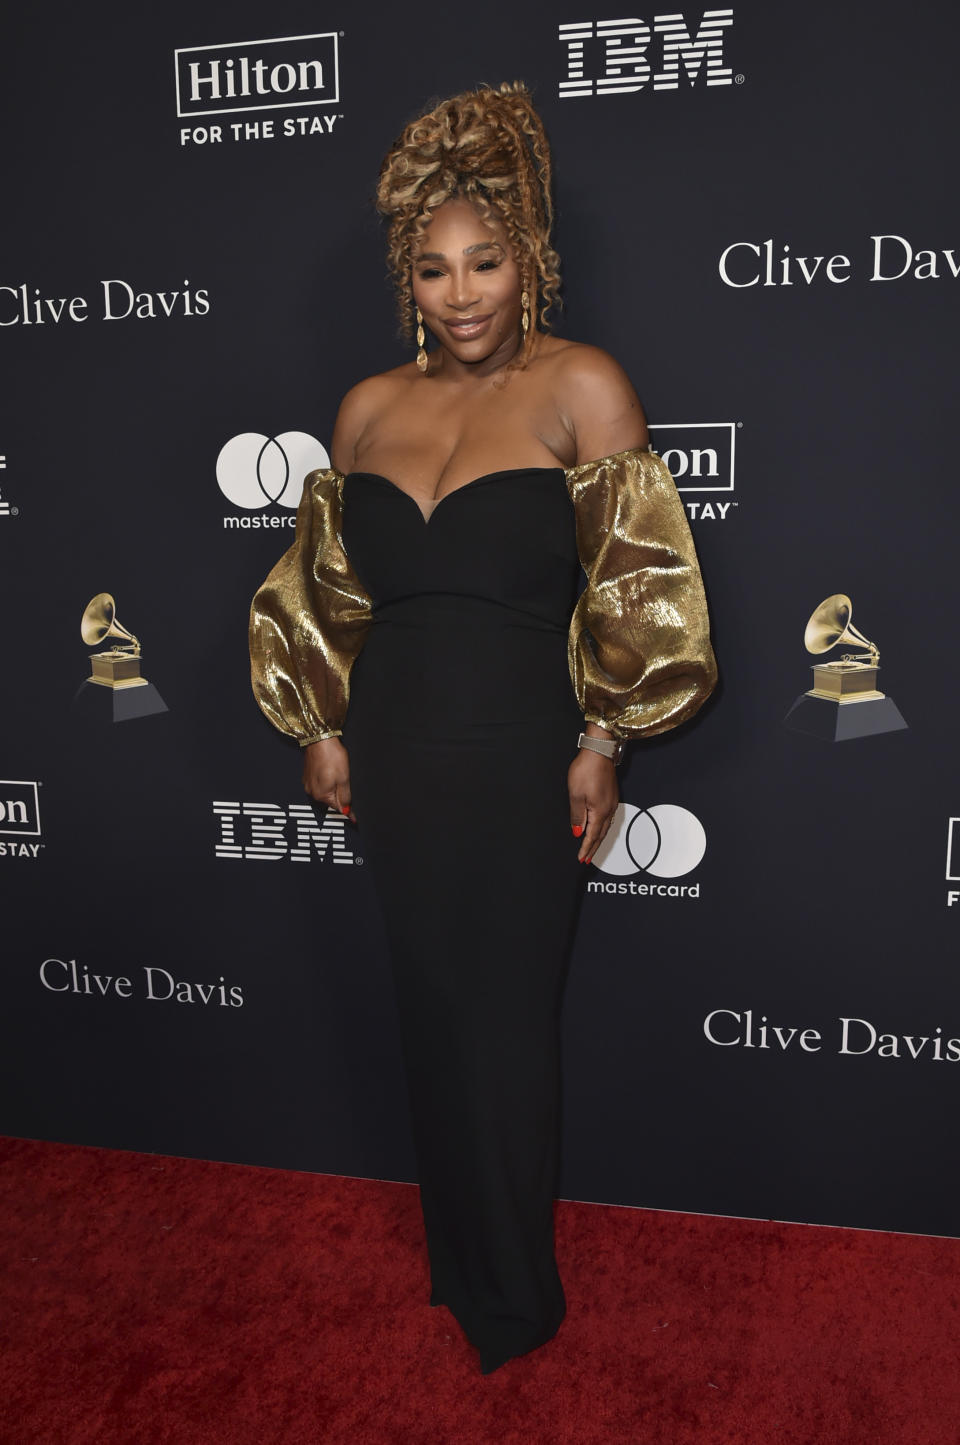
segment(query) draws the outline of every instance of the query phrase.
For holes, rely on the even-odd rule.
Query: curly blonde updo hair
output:
[[[382,162],[376,194],[376,209],[388,219],[388,266],[396,291],[401,333],[410,338],[414,328],[412,282],[413,255],[433,214],[450,197],[464,197],[473,204],[482,220],[499,219],[505,228],[529,296],[532,317],[548,329],[547,316],[552,305],[559,305],[560,261],[549,240],[553,221],[551,154],[544,128],[525,83],[504,81],[498,89],[485,84],[436,104],[428,113],[409,123]],[[536,331],[536,323],[528,331],[516,363],[525,367]]]

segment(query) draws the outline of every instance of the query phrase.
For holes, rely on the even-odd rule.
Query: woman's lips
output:
[[[468,340],[482,335],[488,327],[493,313],[459,321],[445,319],[444,324],[452,335],[459,340]]]

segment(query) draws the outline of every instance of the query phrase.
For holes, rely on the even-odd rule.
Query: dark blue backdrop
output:
[[[245,626],[249,596],[289,540],[283,468],[317,465],[345,388],[403,358],[371,194],[382,155],[404,122],[440,94],[517,77],[531,83],[554,146],[567,334],[608,348],[630,372],[687,501],[710,598],[722,685],[691,725],[633,748],[621,779],[626,821],[652,807],[662,850],[617,874],[594,865],[566,1000],[564,1195],[650,1207],[958,1235],[957,1170],[947,1132],[960,1078],[955,968],[960,864],[946,858],[950,816],[960,812],[955,776],[953,396],[960,226],[946,140],[955,132],[954,12],[941,3],[779,7],[741,0],[728,12],[681,11],[693,48],[669,51],[676,28],[647,11],[648,49],[604,29],[605,13],[495,0],[462,18],[462,39],[401,6],[238,3],[133,11],[116,3],[48,18],[25,6],[6,20],[6,198],[0,308],[5,402],[0,440],[0,603],[8,637],[0,764],[5,989],[0,1126],[6,1133],[365,1176],[415,1178],[386,955],[358,835],[321,816],[305,842],[299,754],[268,729],[249,692]],[[855,623],[881,647],[881,684],[903,712],[907,729],[837,744],[787,729],[782,719],[812,678],[802,631],[815,605],[837,591],[853,598]],[[143,642],[143,669],[169,710],[118,724],[89,685],[79,615],[100,590]],[[209,99],[246,56],[267,93]],[[564,94],[571,30],[582,31],[584,93]],[[192,111],[188,94],[192,62],[208,81]]]

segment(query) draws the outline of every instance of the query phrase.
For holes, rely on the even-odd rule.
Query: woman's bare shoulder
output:
[[[409,362],[379,373],[373,374],[355,383],[343,396],[339,409],[359,413],[382,406],[384,401],[401,392],[420,374],[414,362]]]
[[[406,363],[389,370],[374,374],[355,383],[342,398],[335,423],[331,449],[334,466],[345,472],[351,469],[358,441],[371,421],[399,399],[415,377],[421,375],[414,363]]]
[[[636,390],[622,365],[607,350],[593,344],[563,341],[549,353],[554,369],[553,390],[558,408],[566,424],[578,441],[578,460],[609,454],[615,451],[648,444],[645,414]]]
[[[549,360],[562,375],[572,382],[586,382],[598,385],[630,384],[625,370],[610,353],[597,345],[552,336],[544,339],[550,343],[542,352],[545,360]]]

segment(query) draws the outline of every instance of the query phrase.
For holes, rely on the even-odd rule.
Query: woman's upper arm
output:
[[[565,355],[562,371],[560,403],[566,423],[573,433],[577,447],[577,464],[612,455],[620,451],[649,446],[649,436],[643,407],[627,374],[611,355],[599,347],[582,345],[571,348]]]
[[[374,376],[362,380],[349,389],[340,403],[331,440],[331,460],[334,467],[345,474],[354,468],[358,443],[376,410],[382,390],[382,378]]]

